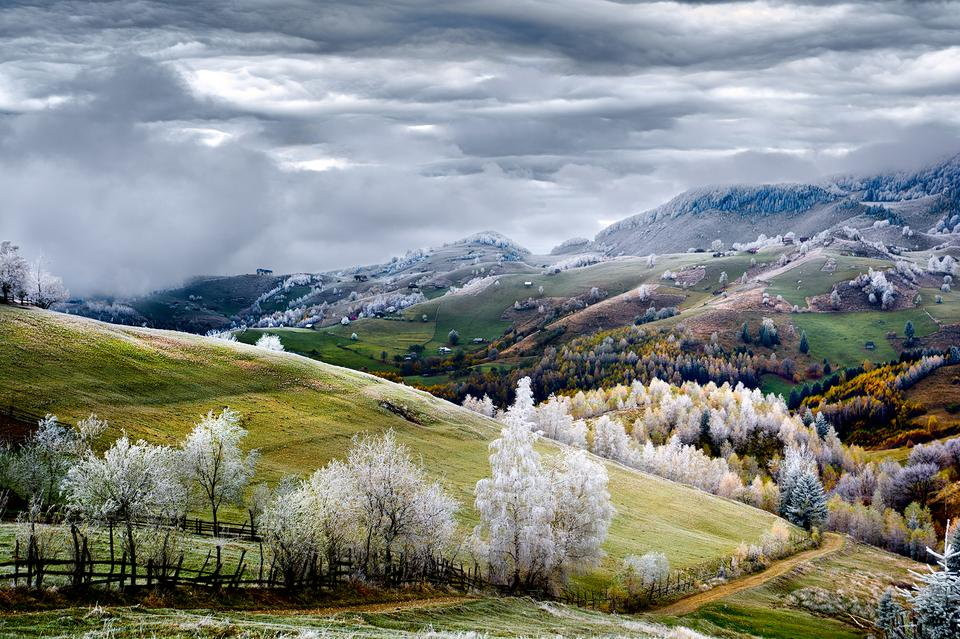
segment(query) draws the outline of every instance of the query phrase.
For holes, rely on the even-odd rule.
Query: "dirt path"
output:
[[[429,598],[368,604],[362,604],[299,609],[293,608],[265,609],[250,611],[251,614],[292,615],[306,615],[324,617],[331,617],[343,613],[383,613],[448,606],[471,600],[471,597],[462,596],[431,597]]]
[[[840,534],[826,533],[822,547],[800,553],[775,563],[763,571],[726,583],[707,591],[689,596],[653,612],[664,615],[679,616],[691,613],[703,606],[741,591],[758,587],[789,572],[801,564],[839,551],[844,546],[844,539]]]

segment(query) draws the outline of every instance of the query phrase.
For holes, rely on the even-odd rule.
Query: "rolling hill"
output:
[[[422,392],[361,373],[291,354],[270,352],[255,347],[169,331],[123,327],[46,311],[0,307],[0,405],[38,412],[51,412],[72,421],[92,411],[111,422],[113,436],[123,429],[135,437],[173,445],[202,414],[228,405],[240,412],[250,433],[249,444],[262,450],[261,478],[273,481],[286,474],[305,475],[332,458],[343,455],[355,433],[390,428],[419,455],[431,473],[443,480],[462,506],[461,521],[467,528],[475,522],[472,493],[474,483],[487,472],[487,443],[496,436],[498,423]],[[675,568],[690,566],[731,552],[740,541],[754,541],[777,519],[769,513],[608,463],[613,498],[618,512],[606,545],[609,556],[601,569],[585,582],[605,581],[623,556],[655,549],[665,552]],[[553,444],[543,443],[544,451],[556,450]]]

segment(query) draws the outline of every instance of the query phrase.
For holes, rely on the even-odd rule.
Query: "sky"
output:
[[[611,222],[653,207],[688,188],[712,184],[816,180],[831,173],[907,169],[960,150],[960,2],[666,2],[575,0],[462,0],[376,2],[361,0],[209,0],[41,1],[0,3],[0,238],[16,241],[30,258],[42,255],[75,294],[137,294],[178,283],[191,275],[242,273],[266,266],[280,272],[314,271],[384,261],[409,249],[437,245],[486,229],[502,232],[538,253],[574,236],[591,237]]]

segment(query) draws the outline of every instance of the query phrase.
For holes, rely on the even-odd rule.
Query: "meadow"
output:
[[[176,444],[203,414],[228,406],[240,412],[249,434],[246,444],[263,451],[258,480],[275,481],[287,474],[304,476],[334,457],[343,457],[354,434],[393,428],[434,477],[439,478],[461,505],[459,520],[466,531],[478,521],[472,506],[474,483],[488,473],[487,443],[497,435],[498,423],[419,391],[364,374],[294,355],[180,333],[122,327],[49,312],[0,307],[0,358],[9,364],[0,369],[0,405],[15,403],[23,410],[54,413],[70,422],[93,412],[110,421],[112,437],[122,430],[156,443]],[[773,525],[775,515],[609,463],[610,490],[617,513],[605,546],[607,557],[599,569],[579,580],[582,585],[602,586],[609,579],[624,556],[656,549],[665,552],[676,570],[730,554],[741,541],[753,542]],[[557,447],[545,441],[540,450],[551,455]],[[411,422],[394,412],[397,406],[416,420]],[[238,520],[240,512],[227,513],[222,518]]]

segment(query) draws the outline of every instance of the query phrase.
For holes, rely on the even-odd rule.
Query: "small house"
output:
[[[532,281],[524,281],[523,284],[526,288],[532,287]]]
[[[274,274],[272,269],[262,268],[257,268],[256,270],[256,274],[259,275],[270,275]]]
[[[363,274],[355,274],[353,277],[356,282],[365,282],[369,279],[367,275]]]
[[[444,346],[442,346],[438,348],[438,353],[443,354],[448,354],[452,352],[451,348]]]

